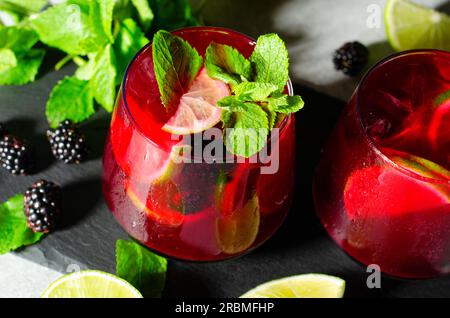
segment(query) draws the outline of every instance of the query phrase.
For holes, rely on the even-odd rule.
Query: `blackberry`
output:
[[[60,215],[61,197],[61,188],[54,183],[44,180],[39,180],[32,185],[25,193],[24,200],[24,209],[28,226],[35,232],[39,232],[48,233],[54,229],[59,215]]]
[[[11,173],[17,175],[24,175],[28,174],[32,171],[33,167],[33,162],[30,149],[23,141],[18,138],[11,135],[5,134],[0,140],[0,163],[2,167]]]
[[[337,70],[341,70],[345,75],[354,76],[359,74],[366,65],[368,63],[369,51],[364,45],[359,42],[358,41],[345,43],[342,47],[335,51],[334,55],[333,60],[334,65]]]
[[[64,120],[56,129],[47,131],[47,135],[50,143],[53,154],[55,158],[69,164],[73,163],[77,164],[84,160],[87,154],[87,149],[85,140],[84,136],[80,133],[74,124],[69,120]]]

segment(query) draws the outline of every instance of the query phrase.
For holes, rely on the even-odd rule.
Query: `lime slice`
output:
[[[252,246],[256,239],[258,234],[260,222],[260,216],[258,199],[255,194],[243,207],[235,211],[230,215],[226,215],[222,214],[217,220],[216,229],[216,236],[218,245],[222,252],[229,254],[234,254],[242,252]]]
[[[413,49],[433,49],[450,50],[450,16],[405,0],[388,0],[385,9],[385,21],[388,40],[393,48],[398,51]]]
[[[143,298],[139,291],[126,281],[118,277],[108,273],[92,270],[87,270],[66,275],[53,282],[44,292],[41,296],[41,298]]]
[[[149,185],[136,185],[131,183],[127,185],[126,192],[128,196],[136,207],[156,222],[160,224],[173,227],[177,227],[184,223],[184,208],[181,194],[176,184],[171,179],[163,179]]]
[[[221,109],[216,106],[217,102],[224,97],[230,95],[230,91],[226,83],[210,78],[207,74],[206,69],[202,69],[189,90],[189,91],[182,96],[178,107],[175,113],[162,128],[165,131],[173,134],[182,135],[198,133],[214,126],[220,121]]]
[[[345,290],[345,281],[337,277],[321,274],[304,274],[302,275],[293,276],[271,281],[258,286],[241,296],[241,298],[342,298]]]

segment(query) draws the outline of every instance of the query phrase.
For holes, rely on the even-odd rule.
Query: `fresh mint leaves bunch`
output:
[[[233,95],[224,98],[217,103],[223,109],[221,118],[224,128],[232,128],[224,138],[228,150],[237,155],[249,157],[258,152],[266,145],[268,135],[275,125],[285,115],[296,112],[304,106],[304,102],[299,95],[290,96],[285,93],[285,87],[288,81],[288,68],[289,64],[287,48],[281,38],[275,34],[267,34],[259,37],[252,55],[247,59],[234,48],[223,44],[211,43],[206,51],[205,66],[210,77],[226,82],[230,85]],[[252,134],[248,130],[257,132]]]
[[[51,127],[56,127],[62,120],[69,119],[77,123],[85,120],[96,112],[95,102],[109,112],[113,109],[116,93],[116,87],[120,84],[127,65],[139,49],[149,42],[145,34],[161,28],[168,29],[197,24],[187,0],[67,0],[52,6],[44,0],[0,0],[0,11],[9,17],[9,26],[3,26],[0,22],[0,85],[21,85],[34,81],[42,63],[45,52],[45,46],[34,47],[39,42],[64,52],[68,55],[55,65],[57,70],[72,59],[79,66],[74,75],[64,78],[53,88],[46,106],[46,115]]]
[[[245,157],[249,157],[257,153],[265,146],[269,133],[286,115],[299,111],[305,104],[299,95],[290,96],[284,91],[288,81],[288,52],[282,39],[277,34],[267,34],[259,37],[254,50],[249,59],[245,58],[237,49],[227,45],[211,42],[206,51],[204,60],[190,44],[179,37],[164,31],[160,31],[154,35],[153,44],[153,58],[156,78],[161,96],[161,100],[170,112],[174,104],[177,104],[182,94],[188,90],[203,65],[206,69],[209,77],[227,83],[230,87],[232,94],[218,101],[218,106],[222,108],[221,119],[225,133],[224,141],[228,150],[233,154]]]

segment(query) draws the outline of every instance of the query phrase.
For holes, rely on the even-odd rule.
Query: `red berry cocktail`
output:
[[[255,41],[239,33],[221,28],[195,27],[178,30],[170,34],[166,32],[155,36],[153,43],[142,49],[131,63],[126,73],[113,115],[104,153],[103,166],[103,190],[106,201],[115,218],[130,235],[156,252],[179,259],[197,261],[210,261],[230,258],[245,253],[266,241],[280,226],[288,211],[292,196],[294,177],[295,129],[294,117],[287,113],[261,113],[260,108],[269,107],[269,100],[251,104],[249,108],[255,107],[255,114],[273,114],[273,127],[277,128],[277,135],[268,134],[263,146],[272,162],[277,162],[277,168],[270,173],[263,173],[261,168],[268,165],[267,161],[250,160],[252,156],[240,156],[225,150],[218,160],[209,161],[201,156],[211,140],[210,132],[223,131],[225,113],[234,116],[233,123],[243,123],[247,100],[234,110],[234,105],[218,107],[219,99],[237,97],[240,82],[252,82],[239,73],[238,66],[231,64],[223,78],[214,75],[221,60],[214,54],[208,59],[211,69],[197,64],[206,63],[206,50],[212,43],[219,44],[215,49],[231,60],[240,58],[243,66],[255,50]],[[292,98],[292,89],[286,78],[283,84],[285,98]],[[191,82],[178,90],[182,92],[177,96],[174,87],[184,79]],[[252,90],[246,98],[263,99]],[[180,54],[190,54],[190,60],[181,60]],[[273,96],[281,98],[283,92],[276,92]],[[215,138],[225,147],[221,136]]]
[[[426,278],[450,273],[450,52],[424,50],[406,52],[389,58],[381,62],[368,73],[360,84],[340,118],[330,139],[324,149],[321,161],[316,171],[313,190],[317,213],[329,234],[350,256],[367,265],[376,263],[384,273],[407,278]]]

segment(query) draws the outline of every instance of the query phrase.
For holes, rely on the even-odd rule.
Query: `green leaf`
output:
[[[230,46],[216,43],[211,43],[206,50],[205,61],[205,66],[210,77],[223,81],[223,82],[236,85],[244,80],[248,80],[251,75],[251,63],[241,54],[234,48]]]
[[[24,199],[23,195],[17,195],[0,205],[0,254],[4,254],[24,246],[33,244],[40,240],[44,233],[34,233],[29,227],[28,229],[26,218],[24,214]]]
[[[39,39],[37,34],[31,29],[23,27],[14,26],[10,27],[5,27],[0,30],[0,48],[6,48],[11,50],[16,53],[23,53],[27,52],[36,44]]]
[[[248,82],[244,82],[233,87],[233,91],[235,95],[239,96],[241,100],[256,101],[263,101],[274,92],[278,90],[277,85],[266,83]]]
[[[245,110],[238,110],[230,114],[223,115],[222,118],[225,130],[225,141],[228,151],[236,155],[248,158],[257,153],[265,146],[267,139],[269,122],[266,113],[259,105],[252,103],[245,103]],[[225,112],[229,112],[227,109]]]
[[[297,95],[293,96],[289,96],[284,94],[278,94],[277,96],[273,96],[268,99],[268,109],[275,112],[286,114],[288,114],[296,112],[303,108],[304,103],[301,97]]]
[[[30,24],[34,30],[38,33],[40,40],[49,46],[57,48],[71,55],[84,55],[88,53],[97,51],[113,40],[111,30],[113,7],[113,0],[91,1],[73,1],[58,4],[46,10],[30,20]]]
[[[131,0],[132,3],[138,12],[140,24],[141,24],[145,31],[147,31],[150,27],[154,17],[153,13],[151,9],[147,0]]]
[[[194,17],[192,13],[191,6],[187,0],[149,0],[150,6],[152,10],[154,15],[154,19],[152,25],[152,30],[156,31],[160,29],[168,30],[172,30],[188,26],[193,26],[198,25],[197,21]]]
[[[167,260],[149,251],[149,250],[134,242],[130,242],[123,240],[117,240],[116,245],[116,275],[126,280],[141,292],[144,297],[151,297],[153,298],[160,297],[165,285],[167,266]]]
[[[46,106],[46,113],[49,124],[53,128],[57,127],[60,122],[66,119],[69,119],[75,122],[80,122],[88,118],[95,113],[91,88],[88,81],[81,80],[74,77],[65,77],[63,80],[59,81],[57,85],[53,88]]]
[[[35,12],[39,12],[47,3],[47,0],[0,0],[0,10],[6,10],[14,12],[19,14],[24,15]]]
[[[267,34],[259,37],[255,48],[249,60],[254,64],[256,74],[254,80],[257,82],[275,84],[281,91],[288,81],[288,53],[282,39],[277,34]]]
[[[17,60],[15,55],[13,51],[9,49],[0,49],[0,73],[4,71],[8,70],[16,66],[17,64]]]
[[[167,109],[171,108],[173,103],[178,102],[179,98],[187,91],[202,65],[202,58],[198,53],[189,43],[177,36],[175,36],[166,31],[160,30],[155,35],[153,39],[152,50],[155,73],[161,97],[161,100]]]
[[[97,65],[97,61],[96,59],[97,53],[92,53],[88,54],[88,59],[89,60],[82,65],[78,67],[75,73],[75,77],[82,80],[90,80],[94,74],[96,70]]]
[[[37,15],[37,16],[29,22],[33,28],[38,34],[41,41],[49,46],[57,48],[71,55],[85,54],[87,53],[81,44],[90,35],[89,26],[89,16],[82,11],[77,4],[62,3],[52,7]]]
[[[114,52],[111,45],[107,45],[102,53],[96,57],[96,68],[90,81],[90,86],[92,89],[93,95],[95,99],[103,108],[109,112],[111,112],[113,108],[116,94],[115,90],[116,70],[115,63],[116,65]]]
[[[120,26],[120,30],[115,40],[114,45],[114,51],[116,56],[117,72],[117,79],[116,84],[119,84],[123,77],[126,69],[128,65],[138,51],[145,45],[149,42],[149,41],[136,23],[136,22],[131,19],[126,19],[121,22]]]
[[[17,62],[15,67],[6,70],[0,73],[0,85],[22,85],[34,81],[44,57],[46,51],[39,49],[32,49],[28,52],[20,56],[16,56]]]
[[[96,44],[99,47],[103,46],[101,44],[114,41],[112,33],[113,10],[114,8],[114,0],[103,0],[99,1],[90,1],[89,14],[89,19],[93,32],[93,40],[99,42]]]

